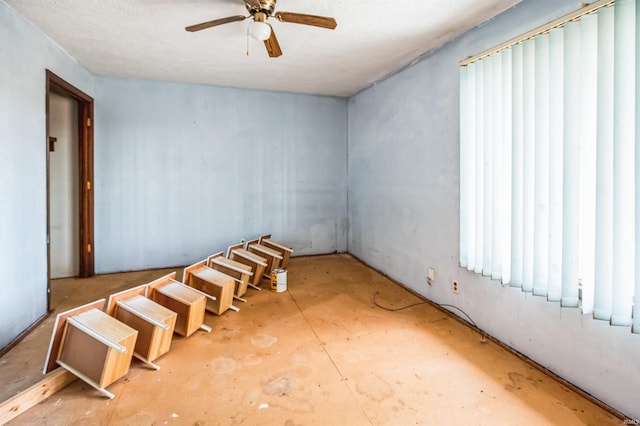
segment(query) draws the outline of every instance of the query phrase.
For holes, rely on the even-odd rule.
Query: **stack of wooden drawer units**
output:
[[[160,368],[154,361],[169,352],[174,332],[187,338],[200,329],[210,332],[211,328],[204,324],[205,309],[219,316],[228,310],[240,311],[233,303],[234,298],[242,302],[248,287],[258,289],[263,277],[269,277],[271,270],[288,264],[292,249],[286,245],[271,241],[270,235],[264,235],[257,240],[230,246],[224,257],[221,251],[183,269],[183,282],[177,281],[175,271],[148,283],[110,295],[107,303],[103,299],[57,314],[43,372],[47,373],[60,366],[64,368],[109,398],[115,397],[105,388],[128,374],[133,356],[156,370]]]

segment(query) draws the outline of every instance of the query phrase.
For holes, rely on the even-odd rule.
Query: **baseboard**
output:
[[[0,359],[21,341],[45,320],[47,319],[51,312],[47,312],[16,337],[7,345],[4,348],[0,349]]]

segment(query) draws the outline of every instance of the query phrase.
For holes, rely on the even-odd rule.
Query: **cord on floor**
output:
[[[391,308],[380,305],[377,301],[378,291],[376,291],[373,296],[373,303],[378,307],[382,309],[387,311],[394,312],[401,311],[413,307],[425,304],[428,304],[428,302],[424,301],[411,304],[403,307],[397,308]],[[476,329],[480,330],[476,323],[472,319],[468,314],[461,309],[456,306],[448,304],[442,304],[431,301],[438,306],[446,309],[447,308],[451,308],[456,310],[463,314],[467,319],[469,323],[473,325]],[[481,332],[481,342],[485,343],[486,341],[484,332]]]

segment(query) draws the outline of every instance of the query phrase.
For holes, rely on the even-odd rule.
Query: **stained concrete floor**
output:
[[[47,424],[148,425],[168,424],[201,425],[436,425],[457,423],[487,425],[602,425],[623,423],[603,410],[493,343],[481,343],[479,334],[426,303],[394,313],[378,308],[373,302],[373,294],[379,291],[378,302],[394,308],[420,302],[418,298],[346,254],[292,259],[288,269],[288,291],[283,293],[249,290],[239,312],[228,311],[219,317],[208,314],[205,322],[214,329],[210,334],[200,330],[188,338],[174,337],[170,352],[156,361],[162,368],[155,372],[134,359],[129,374],[107,388],[116,396],[110,401],[79,380],[11,421],[11,425]],[[167,270],[160,270],[56,281],[53,300],[58,312],[151,280],[164,274]],[[4,397],[12,396],[18,388],[39,377],[53,322],[49,320],[0,360]]]

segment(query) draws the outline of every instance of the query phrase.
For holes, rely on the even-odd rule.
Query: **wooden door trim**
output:
[[[94,133],[93,128],[94,102],[93,98],[64,80],[49,70],[46,70],[46,116],[47,182],[46,186],[47,192],[47,232],[50,228],[49,217],[50,213],[49,208],[49,177],[50,169],[48,149],[49,141],[49,96],[51,92],[74,99],[78,106],[78,135],[79,155],[78,159],[79,169],[79,220],[80,224],[79,235],[79,277],[87,277],[95,275],[94,256],[94,233],[93,158],[94,153],[93,148]],[[48,304],[50,309],[50,253],[49,244],[47,244]]]

